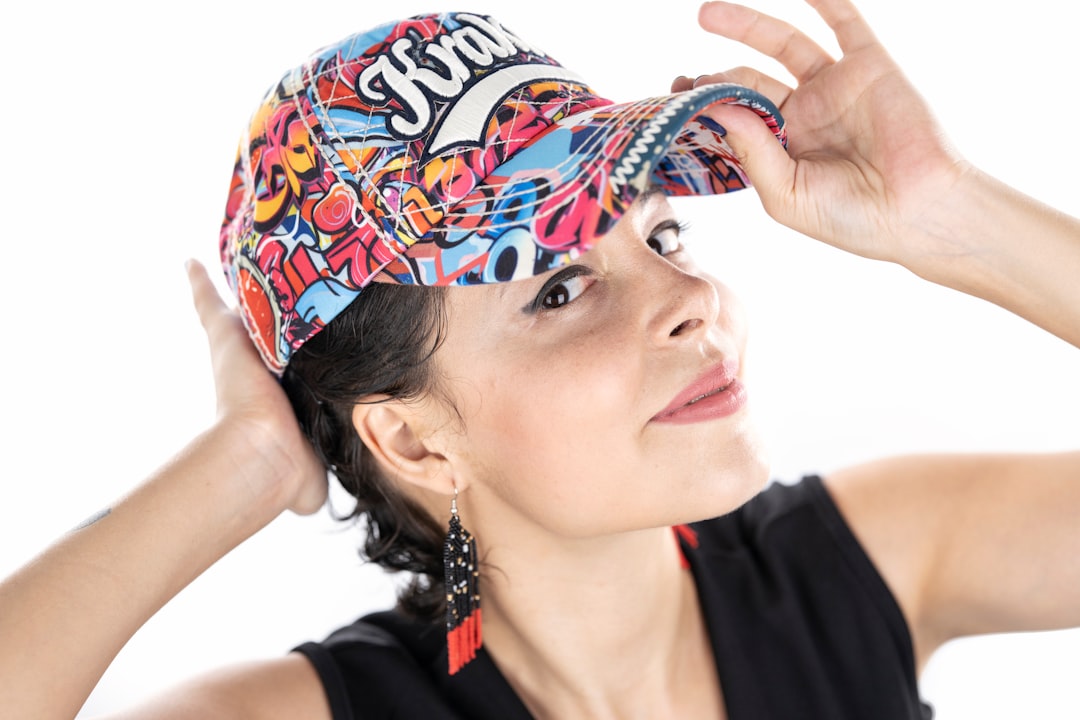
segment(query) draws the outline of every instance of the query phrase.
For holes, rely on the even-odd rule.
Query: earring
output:
[[[448,532],[444,544],[444,561],[446,596],[446,619],[449,674],[453,675],[473,659],[482,643],[481,612],[478,582],[479,576],[475,541],[470,533],[461,526],[456,504],[458,491],[455,486]]]

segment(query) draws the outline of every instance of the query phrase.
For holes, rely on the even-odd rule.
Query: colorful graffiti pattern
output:
[[[670,195],[712,194],[741,189],[748,184],[718,126],[700,112],[715,101],[753,107],[783,142],[783,123],[774,106],[753,91],[729,84],[617,106],[594,93],[583,81],[489,17],[461,14],[422,16],[353,36],[321,51],[268,92],[240,145],[220,238],[223,265],[253,339],[270,368],[280,374],[293,351],[339,313],[371,281],[441,285],[499,282],[532,276],[569,262],[614,225],[644,187],[654,182]]]

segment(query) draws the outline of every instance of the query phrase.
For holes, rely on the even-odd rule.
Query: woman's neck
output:
[[[661,528],[594,539],[552,543],[549,537],[537,543],[532,553],[519,535],[512,554],[492,547],[483,561],[482,585],[485,645],[515,690],[536,717],[687,717],[686,707],[710,712],[709,717],[722,717],[714,662],[691,574],[681,567],[678,544],[671,529]]]

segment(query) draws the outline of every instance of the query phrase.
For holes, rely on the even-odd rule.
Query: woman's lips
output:
[[[677,395],[668,406],[652,418],[653,422],[673,423],[678,424],[693,423],[730,416],[740,410],[746,404],[746,389],[737,376],[739,365],[737,360],[725,360],[711,368]]]

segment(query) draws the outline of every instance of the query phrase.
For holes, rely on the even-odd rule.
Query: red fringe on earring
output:
[[[457,513],[456,498],[452,505],[449,527],[444,546],[444,564],[447,608],[446,616],[449,674],[454,675],[473,659],[482,644],[482,633],[478,565],[475,541],[469,532],[462,527]]]
[[[447,633],[449,668],[449,674],[453,675],[474,658],[482,642],[481,610],[478,608],[457,627]]]

